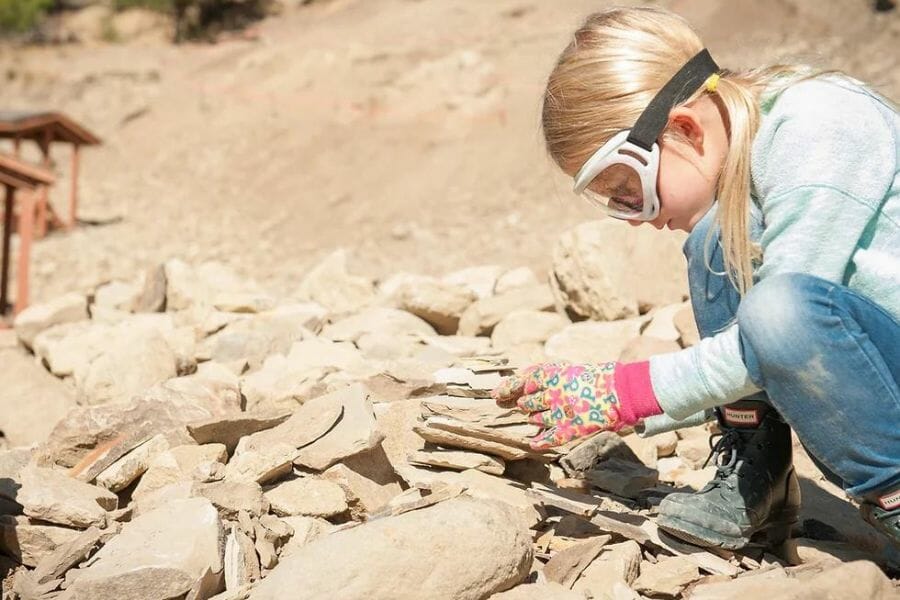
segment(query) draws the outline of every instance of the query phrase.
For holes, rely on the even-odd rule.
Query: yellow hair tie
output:
[[[716,93],[717,85],[720,79],[720,75],[713,73],[715,74],[710,75],[706,81],[705,85],[707,91],[711,93]]]

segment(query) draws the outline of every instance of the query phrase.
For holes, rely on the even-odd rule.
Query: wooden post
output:
[[[70,204],[70,213],[69,228],[74,228],[77,222],[77,206],[78,184],[79,157],[80,145],[76,143],[73,145],[71,169],[71,181]]]
[[[14,139],[14,154],[16,158],[20,158],[20,139],[17,135]]]
[[[49,186],[43,186],[40,192],[36,207],[37,213],[36,228],[35,235],[37,239],[43,238],[47,232],[49,192]],[[50,148],[52,140],[52,131],[48,128],[44,130],[44,136],[41,148],[43,155],[42,165],[49,171],[51,169],[50,160]]]
[[[36,194],[24,194],[20,195],[19,240],[17,275],[17,290],[14,314],[17,314],[28,305],[30,250],[35,228],[34,218],[36,198],[39,198],[40,191]]]
[[[6,314],[8,302],[9,265],[10,261],[10,243],[12,231],[13,219],[13,206],[15,189],[11,186],[7,185],[5,191],[5,198],[3,218],[2,249],[2,264],[0,264],[0,317]]]

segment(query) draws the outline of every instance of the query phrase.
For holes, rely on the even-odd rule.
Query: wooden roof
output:
[[[47,131],[50,132],[51,142],[60,141],[83,145],[96,145],[101,143],[101,139],[81,125],[61,112],[0,111],[0,138],[11,138],[30,139],[42,144]]]
[[[48,185],[54,182],[54,176],[50,171],[23,161],[7,154],[0,153],[0,184],[18,188],[32,189],[41,185]]]

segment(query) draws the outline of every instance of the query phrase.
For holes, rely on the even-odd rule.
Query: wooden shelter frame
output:
[[[62,228],[70,229],[77,224],[78,185],[80,154],[81,146],[102,144],[101,139],[65,114],[56,112],[0,111],[0,139],[12,139],[15,157],[20,157],[21,140],[31,140],[37,144],[42,154],[41,166],[48,171],[51,169],[51,146],[55,143],[69,143],[73,144],[71,163],[71,183],[69,197],[69,214],[67,222],[63,222],[55,213],[49,202],[49,186],[44,186],[35,206],[36,237],[41,238],[46,234],[49,221]]]
[[[11,240],[14,223],[15,203],[19,203],[19,218],[16,226],[19,238],[16,299],[13,313],[17,314],[27,306],[29,291],[29,270],[31,245],[35,231],[35,207],[44,190],[54,182],[54,177],[49,170],[24,162],[13,156],[0,153],[0,183],[5,189],[3,205],[2,258],[0,264],[0,318],[8,312],[9,304],[8,288],[9,284]]]

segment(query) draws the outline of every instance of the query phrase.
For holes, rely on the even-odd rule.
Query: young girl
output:
[[[756,533],[766,533],[771,544],[784,539],[799,512],[799,486],[791,463],[791,427],[826,474],[860,502],[863,517],[893,542],[900,543],[900,157],[900,119],[893,105],[847,77],[786,66],[735,72],[718,67],[693,30],[681,17],[655,8],[623,8],[591,15],[577,32],[550,75],[543,105],[543,127],[549,153],[564,172],[574,177],[575,191],[618,219],[691,232],[685,244],[692,303],[702,341],[694,347],[633,364],[538,364],[506,380],[493,394],[501,405],[517,404],[542,431],[531,442],[535,449],[556,446],[598,431],[635,426],[646,435],[698,423],[716,414],[723,433],[714,448],[718,469],[713,481],[695,494],[671,493],[659,506],[658,526],[693,543],[734,549],[746,546]]]

